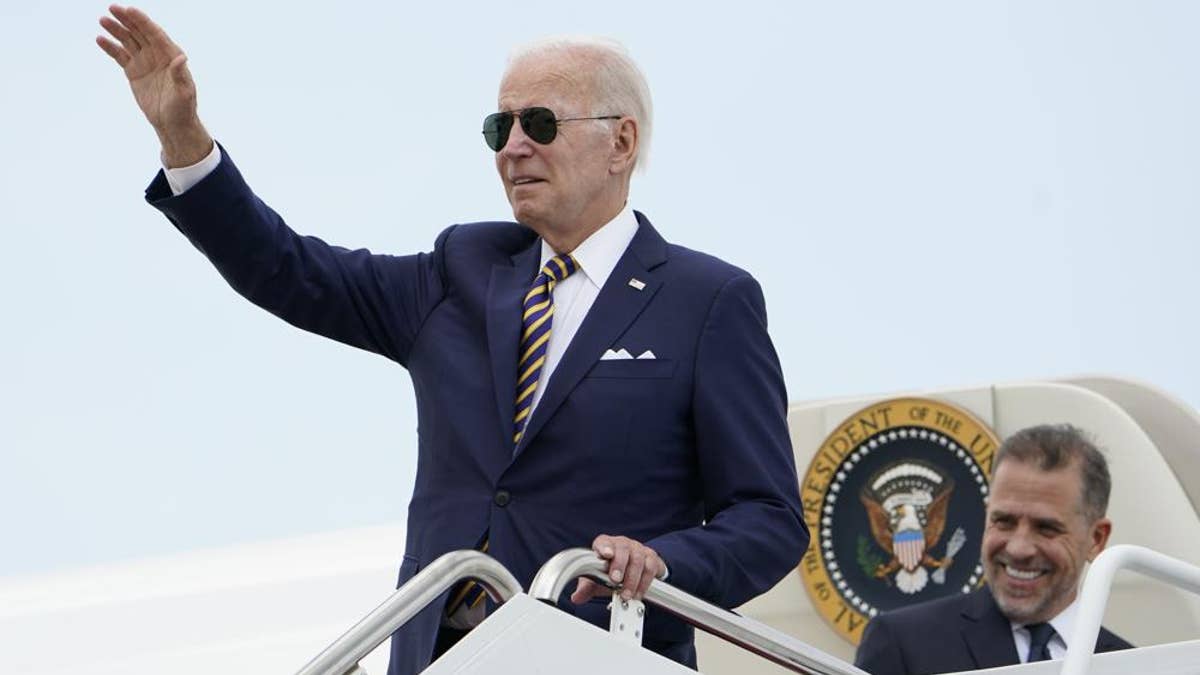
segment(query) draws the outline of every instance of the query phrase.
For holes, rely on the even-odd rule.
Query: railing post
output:
[[[612,599],[609,605],[610,613],[610,620],[609,631],[616,637],[636,645],[641,646],[643,638],[645,603],[637,599],[625,600],[621,598],[618,591],[614,591]]]

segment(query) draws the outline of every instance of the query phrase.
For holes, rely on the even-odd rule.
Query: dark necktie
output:
[[[1053,627],[1048,623],[1027,624],[1025,628],[1029,631],[1031,640],[1026,662],[1045,661],[1051,659],[1048,645],[1050,641],[1056,633]]]

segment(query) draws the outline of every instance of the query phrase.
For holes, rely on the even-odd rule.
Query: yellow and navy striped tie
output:
[[[445,613],[447,617],[453,616],[464,603],[467,608],[474,608],[486,595],[484,588],[473,580],[468,580],[455,586],[447,603]],[[483,541],[475,548],[485,554],[488,550],[488,541],[485,534]]]
[[[514,448],[520,441],[532,408],[532,403],[545,362],[554,311],[552,292],[555,284],[565,279],[580,268],[576,260],[569,255],[560,255],[549,260],[535,279],[533,286],[524,299],[522,310],[522,333],[519,353],[513,440]],[[482,586],[471,580],[462,584],[455,589],[446,607],[446,615],[451,616],[462,606],[473,608],[484,599],[486,594]],[[487,534],[476,548],[484,552],[488,550]]]
[[[536,278],[533,286],[524,299],[523,308],[523,326],[519,352],[514,425],[514,446],[520,442],[531,411],[535,392],[545,363],[554,310],[552,293],[555,284],[562,281],[579,269],[578,263],[569,255],[559,255],[549,260]]]

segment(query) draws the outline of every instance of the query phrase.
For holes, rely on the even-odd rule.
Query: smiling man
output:
[[[1077,609],[1077,591],[1085,565],[1104,549],[1113,525],[1105,515],[1112,485],[1105,458],[1081,430],[1069,425],[1044,425],[1024,429],[1010,436],[997,453],[988,502],[982,548],[987,588],[882,614],[869,623],[857,652],[856,665],[874,675],[920,675],[988,668],[1064,657]],[[1130,648],[1130,644],[1103,628],[1095,646],[1098,652]]]
[[[202,252],[241,295],[294,325],[386,357],[409,370],[418,407],[417,468],[399,584],[445,552],[479,547],[507,567],[525,587],[546,559],[569,547],[592,547],[625,597],[640,597],[656,578],[728,608],[768,590],[799,562],[808,542],[785,415],[787,398],[777,356],[768,335],[762,290],[748,273],[712,257],[667,242],[629,202],[630,177],[647,152],[651,123],[649,91],[639,69],[618,44],[588,39],[556,40],[520,49],[513,55],[500,85],[496,111],[484,117],[482,132],[517,221],[459,224],[443,231],[428,254],[393,256],[340,248],[296,233],[254,194],[224,148],[215,143],[197,116],[196,89],[182,51],[144,12],[113,5],[97,44],[122,68],[138,105],[161,141],[163,166],[145,196]],[[417,673],[485,617],[488,607],[478,587],[466,584],[444,595],[393,635],[390,674]],[[653,609],[646,616],[643,645],[677,661],[696,666],[691,628]],[[559,605],[584,619],[606,627],[609,590],[585,580]],[[380,194],[385,213],[403,212]],[[379,440],[409,447],[414,439]]]

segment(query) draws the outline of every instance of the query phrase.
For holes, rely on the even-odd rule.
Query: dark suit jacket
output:
[[[640,213],[638,230],[557,367],[514,453],[512,431],[521,303],[537,272],[541,245],[533,231],[514,223],[478,223],[450,227],[439,236],[431,253],[396,257],[340,248],[295,233],[250,191],[227,154],[217,169],[186,193],[174,198],[161,173],[147,190],[147,200],[163,212],[245,297],[296,326],[388,357],[410,371],[418,408],[418,466],[399,584],[447,551],[472,548],[487,530],[490,553],[526,586],[546,559],[568,547],[588,547],[599,533],[625,535],[651,545],[668,564],[671,584],[725,607],[735,606],[766,590],[797,564],[808,542],[785,417],[787,401],[780,366],[768,335],[761,288],[748,274],[717,259],[666,242]],[[393,635],[391,674],[413,673],[428,665],[445,596]],[[676,620],[653,611],[647,618],[644,645],[693,666],[692,630]],[[564,601],[563,608],[606,628],[605,602],[593,602],[577,608]],[[609,348],[655,352],[656,360],[598,360]],[[645,283],[641,290],[628,284],[633,277]]]
[[[856,654],[855,665],[873,675],[922,675],[1007,666],[1020,663],[1009,620],[1002,615],[989,589],[984,588],[968,594],[959,594],[881,614],[869,622]],[[1102,627],[1097,640],[1096,653],[1132,648],[1130,644]]]

